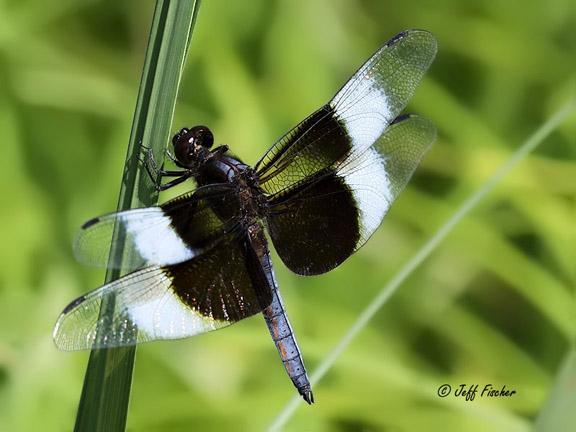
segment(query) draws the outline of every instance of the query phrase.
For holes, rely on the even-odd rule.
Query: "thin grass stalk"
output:
[[[576,348],[573,346],[567,353],[557,375],[556,380],[549,397],[536,419],[534,428],[534,432],[560,431],[563,430],[576,430],[576,392],[573,385],[576,381]]]
[[[161,160],[169,138],[179,85],[200,0],[157,0],[152,23],[133,121],[117,209],[118,211],[157,204],[158,194],[138,161],[143,147],[151,149],[157,160]],[[135,347],[100,349],[91,352],[86,372],[75,425],[75,431],[121,431],[125,430],[135,354]],[[120,270],[111,269],[106,272],[105,283],[114,280],[121,276]],[[102,314],[113,313],[114,302],[102,305]],[[111,256],[125,256],[123,246],[110,251]]]
[[[528,154],[540,144],[560,125],[572,114],[576,111],[576,99],[571,99],[558,110],[519,147],[507,161],[503,164],[473,193],[467,198],[455,212],[378,293],[363,311],[359,315],[357,319],[336,345],[322,360],[310,376],[310,381],[313,386],[323,378],[343,352],[357,335],[400,286],[438,246],[464,217],[490,192],[494,189],[505,176]],[[282,409],[269,426],[268,431],[279,431],[285,426],[301,403],[301,397],[295,396]]]

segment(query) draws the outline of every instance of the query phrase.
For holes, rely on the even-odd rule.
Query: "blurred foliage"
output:
[[[571,0],[540,2],[425,0],[411,2],[322,0],[228,2],[211,0],[201,6],[173,129],[201,123],[213,128],[218,143],[226,143],[246,161],[253,164],[274,139],[327,100],[378,46],[402,29],[418,27],[432,31],[439,40],[439,55],[408,109],[432,118],[439,130],[439,139],[373,239],[356,255],[335,271],[321,277],[301,278],[289,273],[276,259],[282,294],[310,371],[337,342],[368,302],[467,196],[501,164],[521,142],[574,93],[576,72],[576,4]],[[528,431],[544,406],[550,411],[538,419],[542,423],[574,385],[573,373],[559,373],[573,346],[576,326],[576,116],[572,116],[510,174],[403,285],[315,388],[316,406],[299,408],[286,430],[355,431],[359,430]],[[152,1],[129,2],[85,0],[0,0],[0,190],[3,201],[0,223],[0,431],[69,430],[73,425],[88,353],[58,353],[49,336],[56,317],[68,300],[103,283],[103,271],[80,267],[73,259],[70,246],[75,230],[85,219],[115,209],[153,5]],[[147,344],[138,349],[128,428],[136,431],[260,430],[268,426],[293,393],[262,318],[254,317],[226,330],[181,341]],[[440,399],[435,392],[443,383],[506,386],[518,392],[511,398]]]

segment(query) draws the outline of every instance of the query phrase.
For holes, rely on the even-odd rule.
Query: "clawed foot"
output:
[[[142,151],[140,154],[139,160],[145,169],[153,184],[156,190],[159,192],[163,191],[181,183],[192,176],[192,172],[189,170],[177,170],[179,171],[164,170],[164,160],[159,168],[154,156],[152,149],[143,145],[141,147]],[[165,184],[161,184],[164,177],[177,177],[177,178]],[[177,161],[169,151],[165,151],[167,155],[173,162],[177,163]]]

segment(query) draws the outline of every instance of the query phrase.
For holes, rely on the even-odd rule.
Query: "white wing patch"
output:
[[[393,200],[393,196],[390,182],[386,169],[386,160],[373,148],[368,148],[356,158],[352,158],[338,170],[338,174],[345,182],[352,191],[358,207],[360,211],[360,217],[361,239],[362,243],[377,229],[390,206]]]
[[[352,191],[360,212],[361,241],[362,245],[378,227],[393,201],[393,196],[390,182],[385,165],[386,161],[377,150],[371,147],[383,134],[392,118],[391,108],[388,99],[381,86],[367,75],[364,79],[350,80],[336,95],[330,104],[334,111],[336,116],[346,130],[352,146],[351,153],[357,153],[359,157],[352,157],[339,168],[338,173]]]
[[[380,137],[392,119],[391,111],[387,96],[382,90],[381,85],[366,77],[365,79],[351,80],[339,91],[330,103],[337,117],[343,124],[355,148],[362,149],[369,147]]]
[[[170,263],[183,262],[195,256],[195,251],[186,245],[172,227],[170,218],[166,216],[161,208],[147,208],[141,213],[147,217],[137,218],[134,211],[121,216],[121,218],[135,246],[141,257],[149,263]]]
[[[139,331],[144,332],[150,339],[174,339],[187,337],[214,330],[227,324],[200,314],[183,303],[171,288],[171,280],[166,275],[156,289],[140,299],[131,298],[126,307],[131,321],[137,326]]]

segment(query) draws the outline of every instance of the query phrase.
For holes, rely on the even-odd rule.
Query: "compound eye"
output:
[[[214,138],[212,133],[208,127],[204,126],[196,126],[190,130],[189,135],[191,135],[191,142],[197,145],[200,145],[205,148],[210,149],[214,142]]]
[[[187,128],[183,128],[173,136],[172,140],[172,144],[175,146],[180,139],[184,138],[189,131],[189,129]]]
[[[174,154],[177,160],[182,164],[186,166],[190,165],[192,162],[192,157],[194,146],[194,142],[190,140],[189,130],[185,128],[173,136],[172,142],[174,150]]]

